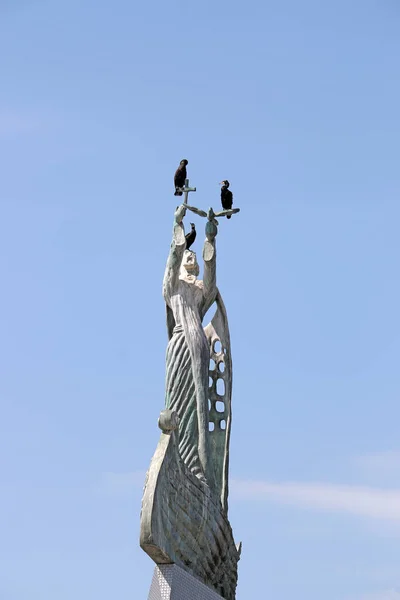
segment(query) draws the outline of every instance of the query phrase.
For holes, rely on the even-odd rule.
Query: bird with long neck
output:
[[[231,191],[229,189],[230,184],[228,180],[225,180],[221,182],[222,187],[221,190],[221,203],[224,210],[228,210],[232,209],[233,201],[233,195]],[[227,215],[227,219],[231,219],[231,215]]]
[[[189,250],[196,238],[196,232],[195,225],[194,223],[190,223],[191,227],[191,231],[185,236],[186,242],[186,250]]]

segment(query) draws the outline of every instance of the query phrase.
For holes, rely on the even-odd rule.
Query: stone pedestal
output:
[[[221,596],[204,584],[176,565],[172,564],[162,564],[155,567],[153,578],[148,598],[148,600],[223,600]]]

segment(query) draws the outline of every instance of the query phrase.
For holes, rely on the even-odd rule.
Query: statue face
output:
[[[189,250],[185,250],[182,261],[182,267],[186,270],[188,274],[197,276],[199,273],[199,266],[197,262],[196,253],[193,252]]]

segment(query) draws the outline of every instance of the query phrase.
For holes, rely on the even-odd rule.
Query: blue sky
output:
[[[198,207],[218,206],[220,180],[229,178],[240,215],[220,225],[218,237],[218,283],[229,311],[234,363],[234,380],[230,515],[236,539],[243,542],[237,599],[400,600],[400,451],[399,428],[400,283],[399,274],[400,7],[395,0],[316,0],[171,2],[3,0],[0,4],[0,270],[1,274],[0,421],[0,598],[6,600],[146,599],[154,566],[137,544],[143,478],[158,440],[157,417],[164,403],[165,311],[160,292],[175,205],[171,178],[180,159],[186,157]],[[198,219],[197,252],[201,251],[203,223]]]

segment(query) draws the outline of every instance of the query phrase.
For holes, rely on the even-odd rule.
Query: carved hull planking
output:
[[[219,500],[213,496],[208,485],[190,472],[180,457],[177,449],[176,431],[169,434],[162,433],[146,477],[141,514],[140,544],[143,550],[158,564],[174,563],[187,571],[213,589],[226,600],[234,600],[237,582],[237,566],[240,556],[235,544],[230,524]]]

